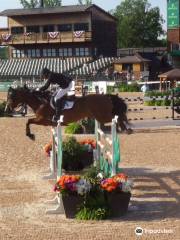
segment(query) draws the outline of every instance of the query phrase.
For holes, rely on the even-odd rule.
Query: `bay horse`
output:
[[[131,128],[127,129],[126,124],[128,124],[127,115],[127,106],[125,102],[119,97],[115,95],[107,95],[93,94],[80,97],[74,97],[74,106],[70,109],[64,109],[61,114],[64,116],[62,125],[66,125],[70,123],[75,122],[88,117],[88,118],[95,119],[102,124],[108,123],[112,121],[113,118],[116,114],[118,117],[118,127],[120,126],[121,130],[130,133],[132,132]],[[30,126],[32,124],[48,126],[57,126],[57,123],[53,122],[52,118],[55,113],[55,111],[50,103],[50,97],[44,98],[40,97],[42,92],[31,90],[25,86],[23,87],[19,87],[15,89],[11,87],[9,88],[7,96],[7,100],[6,111],[12,110],[21,104],[26,104],[32,109],[36,116],[27,120],[26,127],[26,134],[29,138],[33,140],[35,139],[35,135],[31,133]]]

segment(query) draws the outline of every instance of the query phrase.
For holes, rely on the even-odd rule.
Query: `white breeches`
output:
[[[55,99],[55,102],[59,99],[63,97],[63,96],[67,94],[67,92],[71,90],[72,86],[72,82],[71,82],[68,87],[64,89],[60,88],[57,92],[54,99]]]

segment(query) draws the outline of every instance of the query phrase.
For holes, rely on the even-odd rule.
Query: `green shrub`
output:
[[[82,145],[78,142],[77,141],[74,137],[70,137],[65,140],[67,141],[63,141],[62,147],[63,151],[63,159],[62,168],[66,170],[70,170],[74,171],[77,170],[81,170],[83,167],[82,160],[82,156],[85,151],[87,151],[87,149]]]
[[[145,96],[150,97],[162,97],[171,95],[171,91],[160,92],[158,91],[149,91],[145,93]]]
[[[119,87],[118,86],[120,92],[139,92],[140,90],[140,88],[137,83],[134,83],[130,85],[124,84],[120,84]]]
[[[112,94],[114,91],[114,86],[107,86],[107,94]]]
[[[145,101],[144,104],[146,106],[155,106],[155,100],[151,100],[149,101]]]
[[[146,106],[170,106],[171,104],[171,100],[169,99],[164,99],[160,100],[152,99],[154,100],[145,101],[144,104]],[[156,97],[154,98],[162,97],[162,98],[167,96],[167,97],[171,95],[171,91],[162,92],[156,91],[150,91],[146,93],[145,96],[146,97]]]
[[[81,125],[84,129],[86,133],[92,133],[92,135],[95,131],[95,120],[93,119],[86,118],[88,119],[84,119],[80,121],[81,123]]]
[[[80,123],[77,123],[76,122],[72,123],[68,124],[68,125],[65,129],[65,133],[70,134],[76,134],[83,133],[83,129]]]

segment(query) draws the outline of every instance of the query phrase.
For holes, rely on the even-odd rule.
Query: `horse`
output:
[[[91,95],[87,95],[82,97],[78,97],[74,96],[73,100],[75,105],[70,109],[63,109],[62,112],[63,117],[63,121],[62,125],[66,126],[67,124],[78,121],[85,118],[95,119],[102,124],[108,123],[112,121],[113,118],[116,114],[118,117],[118,127],[120,127],[122,131],[125,131],[129,134],[133,131],[125,126],[128,124],[127,115],[127,106],[123,99],[122,99],[116,95],[104,94],[93,94]],[[18,106],[22,104],[26,104],[32,109],[36,116],[27,120],[26,127],[26,134],[30,139],[35,140],[35,135],[31,133],[30,126],[32,124],[47,126],[57,126],[57,123],[53,122],[52,118],[55,113],[55,109],[51,106],[50,101],[50,96],[41,98],[41,93],[35,90],[31,90],[25,86],[23,87],[19,87],[15,89],[11,87],[9,88],[7,96],[6,112],[12,111]]]

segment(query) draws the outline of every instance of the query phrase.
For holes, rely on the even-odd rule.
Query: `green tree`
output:
[[[20,0],[21,5],[25,8],[36,8],[40,7],[40,0]],[[44,7],[51,7],[60,6],[62,5],[62,1],[60,0],[44,0]]]
[[[93,4],[92,0],[78,0],[79,5],[89,5]]]
[[[123,0],[121,4],[117,6],[113,13],[118,20],[117,32],[118,32],[118,48],[139,47],[151,47],[159,45],[158,37],[164,34],[163,28],[162,26],[164,22],[163,18],[160,14],[160,11],[158,7],[151,8],[151,4],[146,0]]]
[[[8,59],[8,47],[0,47],[0,59]]]

